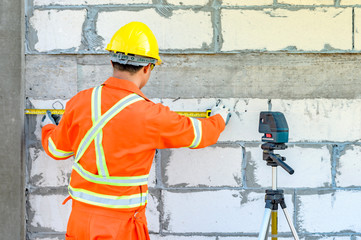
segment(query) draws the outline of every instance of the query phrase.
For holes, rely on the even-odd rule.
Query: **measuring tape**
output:
[[[30,115],[46,114],[47,110],[51,112],[51,114],[60,115],[64,114],[65,110],[63,109],[25,109],[25,114]],[[176,113],[177,113],[184,116],[198,118],[206,118],[210,117],[211,111],[212,110],[208,110],[205,112],[199,112],[181,111],[176,111]]]

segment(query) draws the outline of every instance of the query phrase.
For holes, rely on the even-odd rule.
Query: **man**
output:
[[[152,32],[145,24],[138,22],[132,22],[119,29],[113,37],[107,47],[110,52],[113,69],[113,75],[100,86],[82,91],[69,100],[66,106],[65,113],[57,126],[49,111],[44,117],[42,123],[42,144],[48,155],[57,160],[62,160],[74,156],[75,160],[68,189],[72,204],[72,209],[67,228],[66,239],[79,239],[83,240],[94,239],[149,239],[145,214],[148,192],[147,179],[155,153],[156,149],[187,147],[192,148],[199,148],[208,146],[216,143],[218,138],[230,116],[229,110],[222,105],[216,106],[212,109],[213,116],[207,119],[194,119],[179,115],[161,104],[156,104],[152,102],[139,90],[146,85],[154,66],[161,63],[157,42]]]

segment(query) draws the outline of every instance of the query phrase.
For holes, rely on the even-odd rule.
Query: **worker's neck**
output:
[[[120,79],[122,79],[127,80],[133,82],[139,89],[141,85],[141,82],[139,78],[136,73],[134,74],[130,74],[129,72],[123,71],[114,71],[113,73],[113,77]]]

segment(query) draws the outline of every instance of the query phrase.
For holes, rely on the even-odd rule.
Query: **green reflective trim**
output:
[[[200,120],[194,118],[190,118],[193,126],[194,134],[195,135],[193,140],[189,148],[194,148],[198,147],[201,141],[202,137],[202,125]]]
[[[69,185],[68,190],[71,197],[79,201],[94,205],[111,208],[133,208],[142,206],[146,204],[148,196],[148,192],[131,195],[123,196],[116,196],[100,194],[96,193],[86,190],[73,188]]]
[[[67,158],[73,155],[75,153],[73,152],[65,151],[57,149],[56,146],[51,138],[52,137],[49,137],[48,142],[48,149],[50,153],[54,156],[58,158]]]
[[[85,179],[90,182],[101,184],[111,185],[116,186],[139,186],[148,184],[148,176],[150,175],[146,175],[127,177],[123,177],[111,176],[105,177],[91,173],[83,168],[79,163],[74,163],[73,168],[75,171]]]
[[[144,99],[136,94],[131,94],[121,100],[110,109],[104,114],[98,120],[88,131],[84,137],[79,145],[78,150],[76,154],[76,157],[75,162],[78,162],[85,152],[88,147],[95,137],[101,130],[112,118],[126,107],[136,102]]]
[[[94,140],[95,146],[96,160],[98,172],[103,176],[109,176],[109,172],[106,164],[104,151],[103,148],[102,144],[103,132],[101,128],[99,132],[96,136]],[[101,116],[101,94],[102,86],[97,86],[99,87],[94,88],[92,94],[92,114],[93,126],[96,122]]]

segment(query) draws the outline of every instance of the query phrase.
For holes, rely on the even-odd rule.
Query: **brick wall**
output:
[[[161,102],[174,110],[203,111],[211,107],[219,97],[230,105],[234,113],[226,129],[216,145],[201,150],[171,149],[158,151],[150,175],[150,197],[147,212],[151,240],[236,240],[257,239],[264,209],[264,190],[271,186],[271,168],[263,161],[258,123],[259,112],[270,109],[284,113],[290,129],[289,149],[278,152],[287,158],[287,163],[295,169],[295,174],[289,175],[280,168],[278,172],[278,186],[285,190],[286,205],[301,239],[344,240],[361,240],[360,202],[361,198],[361,143],[361,85],[360,54],[361,2],[354,0],[178,0],[89,0],[85,1],[53,0],[28,0],[26,4],[26,25],[25,94],[27,108],[62,108],[67,100],[81,90],[101,84],[111,75],[111,68],[104,48],[116,30],[130,21],[143,21],[152,29],[158,40],[163,64],[154,70],[148,85],[143,90],[154,102]],[[67,194],[66,188],[73,160],[55,161],[46,156],[40,144],[40,116],[27,116],[26,121],[26,150],[27,238],[33,240],[48,240],[63,239],[71,204],[60,205]],[[281,210],[279,215],[281,240],[293,239]]]

